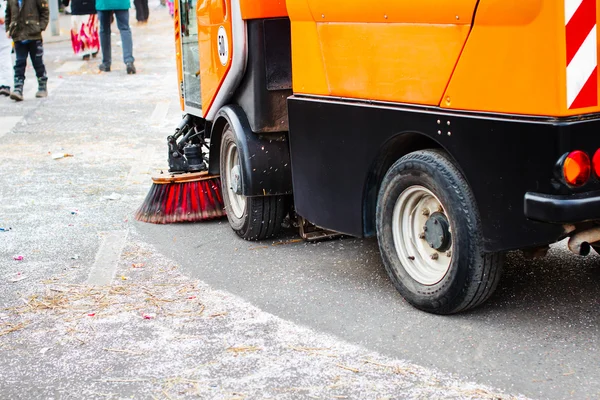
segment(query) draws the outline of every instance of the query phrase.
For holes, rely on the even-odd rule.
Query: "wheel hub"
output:
[[[451,235],[449,231],[449,222],[446,216],[440,212],[435,212],[428,218],[423,229],[425,234],[425,239],[429,246],[435,250],[441,252],[445,252],[450,248],[451,242]]]
[[[235,165],[231,170],[231,179],[230,183],[231,187],[232,190],[235,194],[240,195],[242,194],[241,175],[240,167],[239,165]]]
[[[400,194],[394,207],[392,218],[392,233],[396,251],[404,269],[414,280],[423,285],[434,285],[442,280],[449,270],[452,260],[452,231],[446,211],[437,197],[428,189],[418,184],[407,188]]]

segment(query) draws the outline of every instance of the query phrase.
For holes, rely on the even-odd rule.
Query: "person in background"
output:
[[[14,68],[14,88],[10,95],[11,100],[23,101],[23,89],[28,55],[31,60],[38,80],[38,90],[35,97],[47,97],[47,79],[46,70],[43,60],[44,49],[43,48],[42,33],[47,27],[49,20],[48,0],[8,0],[5,17],[5,25],[8,35],[13,40],[16,54],[16,60]]]
[[[100,24],[100,41],[102,53],[102,62],[99,66],[99,70],[105,72],[110,72],[112,59],[111,52],[111,16],[114,14],[121,37],[122,44],[123,58],[126,68],[127,74],[135,74],[136,70],[134,64],[132,35],[129,23],[129,16],[130,0],[96,0],[96,8]]]
[[[148,0],[134,0],[134,3],[136,11],[136,18],[138,22],[138,24],[144,24],[148,22],[149,15],[149,11]]]
[[[167,2],[169,13],[171,17],[174,17],[174,0],[167,0]]]
[[[71,31],[71,35],[72,47],[75,54],[81,54],[84,60],[89,60],[91,56],[95,57],[99,50],[98,20],[96,15],[95,0],[63,0],[62,3],[66,8],[71,3],[71,20],[72,24]]]
[[[12,83],[13,78],[11,53],[12,47],[12,43],[5,33],[5,16],[7,4],[7,0],[0,0],[0,32],[0,57],[0,95],[6,96],[10,96],[10,86]]]

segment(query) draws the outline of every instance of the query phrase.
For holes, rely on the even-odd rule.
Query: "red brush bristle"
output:
[[[140,208],[135,212],[135,217],[138,221],[161,224],[180,222],[194,222],[222,217],[226,215],[220,190],[220,179],[212,176],[212,178],[189,182],[160,184],[154,183]]]

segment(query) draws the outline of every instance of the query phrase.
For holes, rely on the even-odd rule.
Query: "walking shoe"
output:
[[[136,74],[136,69],[133,63],[134,62],[129,62],[131,63],[126,63],[126,68],[127,74]]]
[[[99,65],[99,70],[103,72],[110,72],[111,69],[110,64],[102,63],[100,64]]]
[[[23,87],[22,85],[20,86],[15,86],[14,90],[10,94],[10,99],[14,100],[18,102],[23,100]]]
[[[35,96],[37,98],[44,98],[48,96],[47,87],[47,77],[40,77],[42,78],[38,78],[38,90]]]
[[[6,86],[0,86],[0,95],[6,96],[10,96],[10,87]]]

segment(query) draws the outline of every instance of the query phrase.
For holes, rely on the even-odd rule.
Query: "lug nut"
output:
[[[438,212],[443,213],[444,211],[443,207],[440,205],[439,205],[437,209]]]
[[[438,253],[434,253],[432,254],[431,255],[431,259],[433,260],[437,260],[439,257]]]
[[[449,249],[446,253],[447,258],[448,257],[451,257],[452,255],[452,251],[450,250]]]
[[[430,213],[429,209],[426,208],[422,210],[422,215],[427,216],[431,215],[430,214]]]
[[[425,234],[426,233],[423,232],[419,233],[419,237],[420,239],[424,239],[425,238]]]

